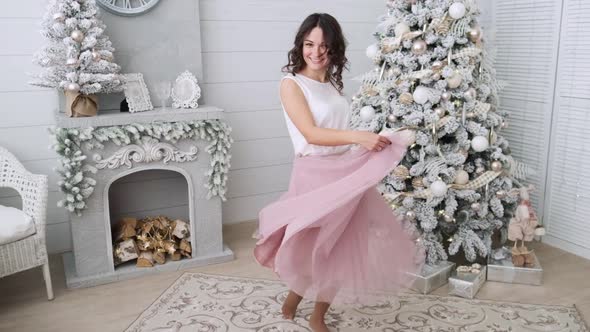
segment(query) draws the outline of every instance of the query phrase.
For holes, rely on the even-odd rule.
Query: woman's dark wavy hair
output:
[[[343,35],[341,27],[337,20],[331,15],[324,13],[315,13],[308,16],[302,23],[296,35],[293,48],[288,53],[288,64],[282,68],[283,72],[288,72],[294,75],[303,69],[306,65],[302,52],[303,48],[304,40],[315,27],[321,28],[328,51],[329,65],[327,72],[327,80],[342,94],[343,89],[342,74],[343,70],[348,68],[348,60],[345,55],[347,43]]]

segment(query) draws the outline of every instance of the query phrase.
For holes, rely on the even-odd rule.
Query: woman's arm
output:
[[[391,143],[386,137],[370,132],[364,131],[342,130],[317,127],[304,95],[297,83],[290,79],[285,79],[281,81],[280,91],[280,95],[282,103],[290,119],[304,137],[308,143],[316,145],[331,146],[354,144],[360,144],[370,150],[379,150]]]

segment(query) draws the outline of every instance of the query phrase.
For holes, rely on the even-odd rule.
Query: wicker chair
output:
[[[26,170],[16,157],[4,148],[0,146],[0,187],[8,187],[16,190],[22,198],[22,211],[33,219],[35,226],[35,233],[19,240],[5,244],[0,245],[0,278],[25,270],[39,266],[43,266],[43,274],[46,284],[48,300],[54,299],[46,246],[46,211],[48,191],[46,175],[39,175],[33,174]]]

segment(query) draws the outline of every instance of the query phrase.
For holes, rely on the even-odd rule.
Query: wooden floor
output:
[[[55,295],[54,301],[47,301],[41,269],[34,269],[0,279],[0,331],[18,332],[61,331],[122,331],[172,283],[180,276],[182,272],[164,273],[91,288],[71,290],[66,289],[61,256],[55,256],[50,259]],[[535,243],[534,247],[544,269],[544,286],[517,285],[491,282],[486,282],[476,298],[526,303],[571,305],[575,304],[586,319],[590,318],[590,261],[540,243]],[[268,270],[257,265],[252,256],[255,240],[250,237],[256,225],[252,222],[228,226],[224,227],[224,239],[236,255],[236,260],[227,263],[192,269],[191,271],[228,275],[276,279],[275,275]],[[434,295],[447,295],[447,285],[435,291]]]

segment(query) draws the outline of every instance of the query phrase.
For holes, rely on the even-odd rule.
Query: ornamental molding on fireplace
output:
[[[172,162],[183,162],[196,160],[198,151],[197,146],[192,146],[188,152],[181,151],[171,144],[161,142],[151,137],[141,137],[142,145],[131,144],[121,148],[109,157],[105,159],[98,153],[93,154],[93,160],[96,162],[95,167],[98,169],[105,169],[103,168],[115,169],[122,166],[133,167],[133,163],[148,163],[156,161],[161,161],[165,164]]]
[[[222,224],[221,195],[211,195],[212,187],[206,182],[211,181],[211,165],[219,155],[211,155],[210,148],[211,142],[197,135],[169,139],[146,136],[127,144],[116,144],[109,140],[104,141],[100,149],[90,148],[82,143],[80,152],[87,157],[84,161],[86,168],[95,169],[92,178],[95,182],[92,194],[86,198],[83,213],[71,215],[73,252],[64,254],[64,264],[66,272],[66,283],[69,288],[87,287],[164,271],[170,271],[233,260],[233,252],[223,243],[222,232]],[[183,176],[188,187],[188,194],[190,237],[192,256],[178,261],[169,261],[162,265],[142,268],[127,264],[114,267],[110,213],[109,190],[114,182],[131,174],[147,170],[165,170],[177,172]],[[211,121],[218,120],[222,123],[223,114],[218,108],[211,114],[198,110],[188,112],[184,110],[167,110],[166,114],[158,111],[152,112],[152,118],[143,113],[141,117],[118,116],[114,115],[109,119],[102,119],[99,115],[92,124],[92,119],[81,119],[84,124],[97,130],[111,126],[125,126],[124,118],[131,120],[134,126],[143,123],[147,126],[154,123],[180,123],[177,119],[181,117],[183,121]],[[66,118],[68,129],[76,128],[76,122]],[[224,131],[219,135],[227,135]]]

